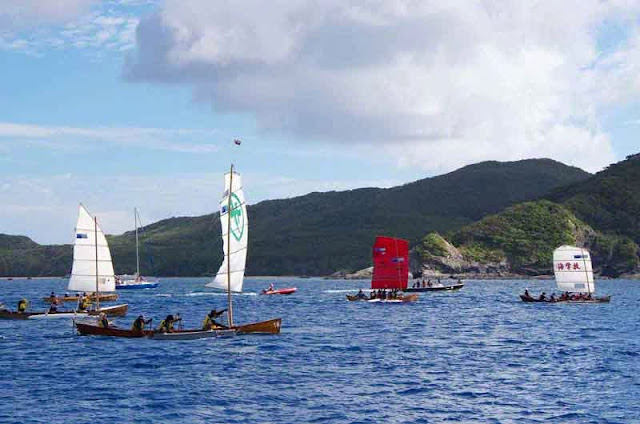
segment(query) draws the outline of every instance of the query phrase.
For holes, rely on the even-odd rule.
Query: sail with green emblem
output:
[[[220,204],[220,218],[222,233],[224,255],[222,264],[213,280],[206,286],[234,292],[242,292],[248,241],[248,226],[247,211],[243,191],[242,180],[240,174],[234,172],[225,174],[225,189]]]

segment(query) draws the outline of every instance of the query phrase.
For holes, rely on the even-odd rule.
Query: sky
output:
[[[372,0],[368,1],[254,0],[0,0],[0,233],[27,235],[39,243],[70,243],[80,201],[98,217],[105,232],[116,234],[133,229],[133,207],[139,208],[143,224],[174,216],[196,216],[216,211],[223,184],[222,175],[233,161],[241,174],[248,203],[321,191],[371,187],[388,187],[448,172],[478,161],[548,157],[593,173],[640,150],[636,135],[640,126],[640,0],[488,1]]]

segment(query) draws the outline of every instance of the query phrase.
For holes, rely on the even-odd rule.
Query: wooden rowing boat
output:
[[[520,295],[521,300],[526,303],[543,303],[547,304],[564,303],[570,303],[574,304],[581,303],[609,303],[612,296],[593,297],[595,298],[589,299],[563,300],[556,299],[552,300],[547,299],[542,300],[531,297]]]
[[[60,302],[76,302],[80,299],[78,295],[74,295],[72,296],[68,296],[44,297],[43,301],[48,303],[52,303],[54,299]],[[117,293],[105,294],[101,293],[99,297],[100,302],[107,301],[113,301],[117,300],[119,296]],[[95,292],[88,296],[90,300],[94,302],[96,301],[96,297]]]
[[[4,309],[0,310],[0,319],[20,320],[33,319],[48,319],[73,318],[91,316],[97,316],[101,313],[105,313],[108,316],[125,316],[129,306],[125,304],[102,308],[97,310],[81,311],[66,310],[61,310],[53,312],[46,311],[38,312],[22,312],[12,311]]]
[[[153,335],[153,330],[137,331],[113,327],[104,328],[96,325],[76,322],[75,324],[77,332],[81,335],[85,336],[90,335],[115,337],[134,338],[138,338],[147,337]]]
[[[76,329],[80,335],[88,335],[131,338],[136,338],[149,337],[155,340],[190,340],[228,336],[236,334],[277,334],[280,332],[281,318],[271,320],[237,326],[233,328],[225,328],[221,327],[210,330],[189,329],[177,330],[167,333],[152,330],[138,331],[131,330],[114,327],[105,328],[92,324],[76,322]]]

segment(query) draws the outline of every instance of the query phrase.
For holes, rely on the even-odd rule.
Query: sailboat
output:
[[[223,261],[215,277],[206,287],[216,288],[227,292],[227,327],[208,330],[179,330],[168,333],[154,333],[152,338],[163,340],[186,340],[215,337],[231,333],[238,334],[249,333],[280,334],[281,318],[253,323],[238,325],[234,323],[232,293],[241,293],[243,289],[244,276],[247,252],[249,227],[247,211],[240,174],[235,172],[232,164],[230,172],[225,175],[225,188],[220,204],[220,217],[223,245]]]
[[[155,288],[159,285],[157,281],[149,280],[141,276],[140,271],[139,241],[139,236],[138,229],[140,220],[137,208],[134,208],[134,221],[135,229],[136,251],[136,272],[132,279],[121,278],[117,278],[115,286],[117,290],[130,289],[142,289]]]
[[[383,236],[377,236],[372,249],[372,254],[374,266],[371,284],[371,289],[373,294],[377,290],[406,290],[408,284],[409,266],[408,251],[409,241],[402,239]],[[419,299],[417,294],[406,295],[399,294],[394,298],[385,297],[384,299],[372,296],[368,298],[360,294],[355,296],[349,295],[346,296],[348,301],[359,301],[393,303],[411,302]]]
[[[574,303],[605,303],[610,301],[610,296],[595,297],[595,283],[591,259],[589,251],[583,248],[572,246],[564,245],[554,250],[553,257],[554,273],[558,290],[563,293],[569,293],[569,295],[562,294],[559,298],[542,296],[537,298],[530,296],[526,290],[524,295],[519,296],[525,302],[536,302],[557,303],[561,302]]]
[[[97,315],[102,312],[109,316],[125,316],[128,308],[127,304],[100,308],[100,292],[115,292],[115,280],[113,264],[108,243],[104,234],[98,224],[97,217],[92,217],[84,205],[80,203],[78,218],[75,231],[76,236],[74,244],[72,272],[68,285],[68,290],[82,292],[96,292],[96,309],[88,311],[88,315]]]
[[[97,218],[93,217],[84,206],[80,203],[78,219],[75,230],[75,236],[72,271],[67,290],[83,292],[95,292],[96,308],[88,311],[16,312],[5,310],[0,310],[0,318],[7,319],[38,319],[61,318],[75,318],[85,316],[96,316],[103,312],[109,316],[125,316],[128,308],[127,304],[100,308],[100,293],[106,291],[112,293],[115,289],[115,281],[112,261],[107,241],[97,222]]]

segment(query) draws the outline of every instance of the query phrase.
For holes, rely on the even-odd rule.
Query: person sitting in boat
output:
[[[22,298],[18,303],[18,312],[20,313],[25,313],[28,305],[28,301],[24,298]]]
[[[540,301],[545,301],[546,299],[546,293],[544,292],[542,292],[538,299]]]
[[[78,311],[85,311],[90,308],[91,302],[89,298],[89,297],[84,294],[79,297],[78,302]]]
[[[161,321],[157,329],[158,330],[164,333],[168,333],[173,332],[173,323],[174,319],[173,315],[169,314],[165,319]]]
[[[50,296],[48,296],[52,299],[54,299],[56,297],[54,291],[51,291]]]
[[[105,313],[100,313],[98,320],[98,326],[102,328],[109,328],[109,324],[110,325]]]
[[[433,284],[429,278],[427,282],[427,287],[432,287],[433,285]]]
[[[57,312],[57,308],[58,308],[60,302],[58,299],[54,298],[53,299],[48,310],[49,313],[53,313]]]
[[[67,292],[65,292],[64,295],[65,298],[68,298],[69,297],[69,293]]]
[[[216,321],[215,320],[223,314],[228,309],[225,309],[218,311],[215,308],[208,313],[203,322],[202,330],[210,330],[216,328],[227,328],[226,326]]]
[[[557,300],[554,293],[552,293],[549,298],[548,301],[551,302],[555,302]]]
[[[359,289],[359,291],[356,296],[359,299],[366,300],[367,298],[366,293],[365,295],[362,289]]]
[[[145,320],[144,315],[139,315],[133,323],[131,329],[133,331],[139,332],[143,332],[144,331],[144,327],[146,324],[150,324],[152,322],[152,318]]]
[[[273,283],[270,283],[268,287],[265,291],[268,292],[275,290],[275,287]]]
[[[528,288],[526,288],[524,292],[524,297],[528,299],[533,299],[533,298],[528,291]]]
[[[589,293],[585,296],[585,300],[592,300],[593,298],[592,299],[592,295],[593,294]]]

